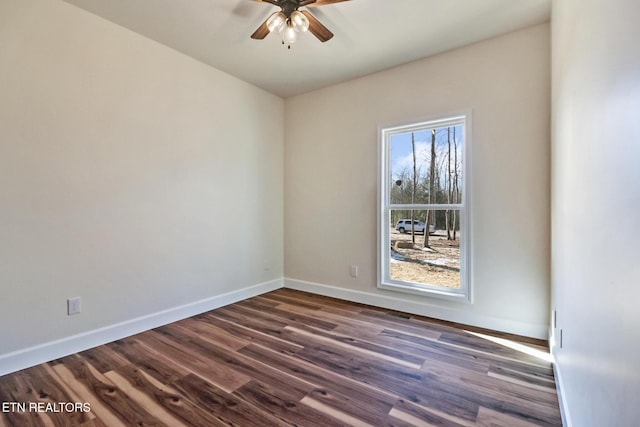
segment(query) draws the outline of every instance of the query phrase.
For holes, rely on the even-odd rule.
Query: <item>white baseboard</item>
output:
[[[0,355],[0,376],[101,345],[180,320],[236,302],[283,287],[283,278],[255,285],[165,310],[94,330],[5,354]]]
[[[560,367],[555,360],[555,355],[552,354],[554,360],[553,364],[553,368],[556,386],[557,393],[563,426],[566,427],[572,427],[569,411],[565,397],[563,393],[563,383],[561,371]]]
[[[480,315],[470,312],[467,305],[460,309],[455,309],[425,302],[408,300],[370,292],[365,292],[328,285],[285,278],[283,287],[350,301],[409,313],[472,326],[539,339],[547,339],[548,325],[523,322]]]

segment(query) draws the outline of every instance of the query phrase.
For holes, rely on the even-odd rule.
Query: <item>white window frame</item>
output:
[[[377,236],[378,288],[447,300],[469,303],[473,303],[471,240],[472,233],[471,214],[471,188],[469,184],[471,180],[471,127],[472,119],[470,109],[466,111],[398,124],[379,126],[378,131],[379,138],[378,165],[378,231]],[[460,214],[460,289],[452,289],[441,286],[423,284],[390,279],[390,213],[391,209],[418,210],[445,210],[454,205],[440,204],[391,204],[389,192],[391,187],[390,154],[390,136],[397,134],[462,124],[463,131],[461,204],[455,204]]]

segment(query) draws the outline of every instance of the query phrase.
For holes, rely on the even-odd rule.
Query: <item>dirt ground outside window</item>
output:
[[[390,233],[391,250],[390,257],[390,273],[391,279],[395,280],[441,286],[449,288],[460,288],[460,234],[458,233],[456,240],[447,240],[446,230],[437,230],[429,236],[429,248],[423,248],[424,238],[423,234],[416,234],[414,247],[403,247],[410,244],[412,237],[410,232],[405,234],[399,232],[391,228]]]

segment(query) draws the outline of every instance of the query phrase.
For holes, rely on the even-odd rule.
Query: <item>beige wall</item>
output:
[[[285,154],[285,275],[289,286],[425,314],[431,316],[539,337],[547,336],[549,293],[549,185],[550,45],[548,24],[544,24],[345,83],[286,100]],[[473,268],[472,273],[475,303],[470,305],[380,290],[376,289],[376,199],[378,126],[465,110],[471,108],[473,116],[472,169]],[[360,275],[356,280],[349,275],[351,263],[360,266]]]
[[[281,282],[283,261],[283,100],[59,0],[0,0],[0,326],[0,355],[99,329],[271,281]],[[82,314],[66,316],[66,298],[82,296]]]
[[[557,309],[557,325],[553,349],[569,425],[577,427],[624,426],[638,425],[640,417],[640,202],[640,29],[638,22],[640,3],[636,0],[622,0],[611,3],[594,0],[560,0],[553,2],[553,75],[552,212],[553,232],[552,271],[553,307]],[[562,349],[559,342],[560,329],[563,337]]]

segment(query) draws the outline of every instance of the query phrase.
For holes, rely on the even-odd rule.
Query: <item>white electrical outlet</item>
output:
[[[351,265],[350,268],[350,272],[351,276],[355,278],[358,277],[358,266],[356,265]]]
[[[76,298],[71,298],[67,300],[67,303],[68,315],[72,315],[79,314],[81,311],[81,298],[79,297],[74,297]]]

